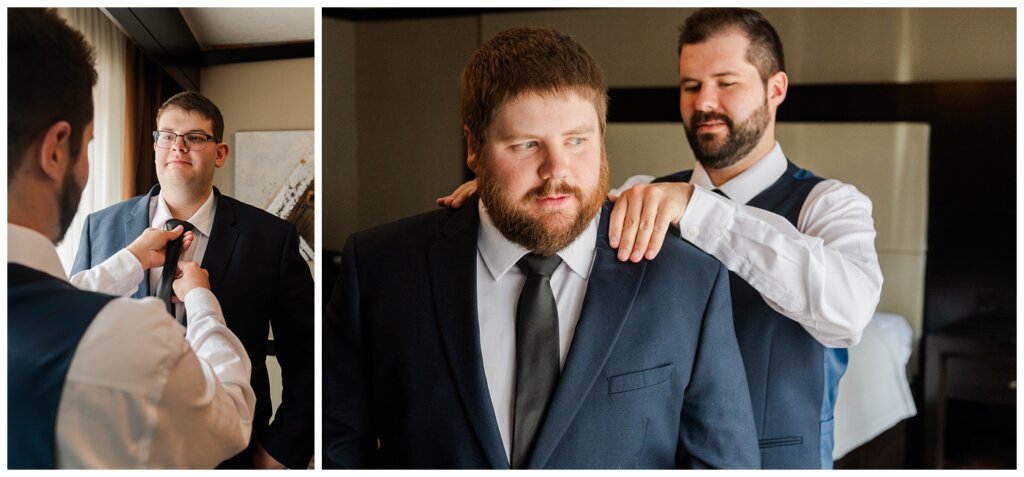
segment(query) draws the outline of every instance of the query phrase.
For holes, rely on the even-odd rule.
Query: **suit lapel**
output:
[[[123,241],[116,250],[124,249],[144,232],[150,225],[150,200],[160,192],[160,186],[156,184],[147,195],[139,197],[136,202],[129,210],[129,215],[124,225]],[[143,279],[133,297],[136,298],[143,298],[150,295],[149,271],[147,270],[143,272]]]
[[[607,203],[603,208],[597,241],[595,261],[590,275],[579,320],[576,326],[571,346],[554,395],[547,411],[528,463],[528,468],[543,468],[572,421],[603,368],[617,340],[634,301],[643,278],[646,263],[619,262],[616,257],[616,251],[608,246],[608,221],[609,207]]]
[[[476,296],[476,258],[478,226],[478,209],[475,201],[471,201],[452,215],[442,228],[439,240],[428,247],[427,256],[436,316],[443,343],[456,386],[471,426],[492,468],[509,469],[509,463],[504,449],[486,382],[481,355]]]
[[[236,218],[235,205],[233,199],[221,195],[218,189],[214,188],[214,193],[217,197],[215,215],[206,249],[201,266],[209,272],[211,289],[218,290],[222,284],[229,263],[238,238],[239,233],[236,227]]]

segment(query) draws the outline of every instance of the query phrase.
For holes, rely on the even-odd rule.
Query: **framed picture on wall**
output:
[[[292,131],[256,131],[235,133],[235,194],[239,200],[263,209],[294,224],[300,237],[300,246],[303,257],[311,263],[314,258],[314,174],[314,137],[312,129]]]

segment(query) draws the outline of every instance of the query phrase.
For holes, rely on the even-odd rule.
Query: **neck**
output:
[[[55,197],[51,194],[43,193],[40,187],[28,187],[24,184],[16,182],[8,185],[8,196],[7,207],[8,223],[28,228],[36,231],[47,237],[50,241],[55,243],[60,233],[59,228],[58,207]]]
[[[189,193],[185,191],[175,190],[169,188],[161,190],[161,194],[171,216],[176,219],[183,220],[187,220],[191,218],[212,194],[212,186],[204,191],[199,193]]]
[[[774,147],[775,141],[773,131],[767,130],[753,150],[737,162],[724,168],[718,169],[704,168],[710,180],[715,187],[719,187],[747,170],[768,155]]]

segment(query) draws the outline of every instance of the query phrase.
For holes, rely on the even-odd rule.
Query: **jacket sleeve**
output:
[[[261,443],[269,454],[288,468],[299,469],[307,468],[313,452],[314,420],[314,341],[313,325],[315,309],[313,280],[308,266],[299,250],[298,234],[294,225],[288,224],[281,252],[278,288],[280,292],[276,312],[270,315],[276,356],[281,368],[283,389],[281,402]]]
[[[752,469],[760,468],[760,457],[757,436],[744,368],[735,335],[732,315],[728,271],[720,264],[717,276],[704,313],[698,347],[689,384],[685,392],[678,447],[677,466],[684,468],[729,468]]]
[[[360,313],[360,293],[356,259],[356,240],[354,235],[347,242],[343,253],[340,275],[324,314],[323,347],[323,458],[324,468],[364,468],[372,466],[369,461],[376,446],[376,442],[372,433],[368,363]]]

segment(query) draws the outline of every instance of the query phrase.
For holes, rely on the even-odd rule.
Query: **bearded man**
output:
[[[746,370],[764,469],[832,468],[833,414],[839,382],[847,366],[847,347],[857,344],[878,303],[883,279],[875,249],[871,200],[850,184],[820,178],[790,162],[775,138],[776,113],[789,90],[781,39],[768,20],[758,11],[738,8],[698,9],[682,24],[679,40],[680,111],[686,136],[698,162],[696,168],[656,179],[651,176],[634,176],[614,193],[615,205],[611,213],[608,237],[620,260],[636,262],[657,257],[669,230],[720,260],[729,269],[735,327]],[[471,180],[437,203],[457,207],[478,188]]]
[[[752,468],[760,465],[749,395],[732,323],[727,271],[717,261],[682,240],[667,242],[656,261],[620,262],[608,242],[608,168],[604,148],[607,102],[607,82],[591,56],[572,38],[551,30],[518,28],[499,33],[473,54],[462,75],[461,108],[470,166],[480,183],[480,199],[459,210],[441,210],[405,219],[353,235],[345,246],[338,283],[325,313],[324,350],[324,460],[326,468]]]

